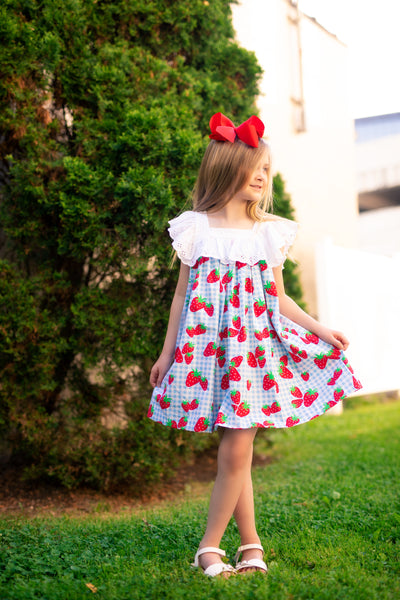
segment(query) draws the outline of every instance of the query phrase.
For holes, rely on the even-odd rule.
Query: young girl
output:
[[[219,431],[218,471],[210,502],[207,526],[193,563],[210,576],[267,570],[255,523],[251,468],[254,437],[258,427],[290,427],[314,419],[361,386],[343,353],[349,343],[343,333],[327,328],[308,315],[285,294],[282,271],[287,252],[295,237],[297,223],[268,214],[272,192],[271,158],[269,148],[263,140],[264,124],[254,115],[238,127],[219,112],[210,119],[211,139],[203,159],[194,192],[193,208],[170,221],[172,244],[181,262],[180,273],[173,301],[163,351],[151,371],[150,382],[154,389],[148,416],[161,424],[197,432]],[[225,553],[218,547],[232,514],[238,526],[241,543],[236,556],[235,569],[221,560]]]

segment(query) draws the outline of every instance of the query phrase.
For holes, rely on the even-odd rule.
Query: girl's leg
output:
[[[251,474],[251,458],[250,460],[246,478],[234,512],[234,517],[238,526],[241,540],[241,545],[251,544],[255,543],[260,545],[260,539],[256,530],[254,506],[253,488]],[[263,559],[263,552],[257,549],[250,549],[243,551],[241,560],[248,560],[252,558]],[[259,570],[253,567],[250,567],[239,572],[243,573],[250,571]]]
[[[242,492],[244,492],[249,470],[251,464],[253,441],[257,430],[256,428],[240,430],[229,429],[225,428],[221,440],[218,453],[218,472],[211,496],[206,531],[200,543],[199,548],[210,546],[219,547],[221,539],[237,505]],[[206,553],[200,557],[200,563],[205,570],[210,564],[222,561],[220,557],[213,553]],[[243,510],[239,504],[239,513]]]

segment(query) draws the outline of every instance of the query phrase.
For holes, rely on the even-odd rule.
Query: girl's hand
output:
[[[326,342],[336,347],[341,350],[347,350],[349,343],[348,339],[346,337],[342,332],[330,329],[324,326],[318,334],[321,339]]]
[[[153,388],[157,386],[158,387],[160,386],[164,377],[172,363],[171,357],[161,354],[159,358],[153,366],[151,370],[150,377],[150,383]]]

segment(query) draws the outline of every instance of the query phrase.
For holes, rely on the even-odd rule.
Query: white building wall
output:
[[[310,313],[318,316],[319,310],[317,297],[315,271],[317,244],[329,235],[335,243],[349,247],[357,245],[357,219],[358,213],[355,174],[354,137],[354,124],[349,112],[347,93],[347,49],[339,40],[301,12],[299,29],[302,60],[296,63],[296,11],[289,0],[242,0],[232,5],[233,21],[238,42],[244,47],[254,51],[264,71],[259,101],[260,115],[266,125],[266,133],[272,147],[275,171],[282,174],[293,203],[300,228],[293,254],[299,261],[305,297]],[[299,121],[299,108],[292,97],[299,93],[299,68],[303,87],[305,130],[299,133],[295,128]]]
[[[362,393],[372,393],[400,389],[400,371],[398,363],[398,341],[400,334],[400,254],[391,257],[369,252],[336,246],[330,239],[319,244],[317,256],[317,275],[320,316],[321,320],[328,325],[345,331],[350,341],[350,346],[346,353],[363,385]]]

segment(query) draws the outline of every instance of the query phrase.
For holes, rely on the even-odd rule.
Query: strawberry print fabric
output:
[[[209,227],[206,214],[187,212],[171,222],[170,232],[179,256],[186,264],[192,263],[184,307],[180,323],[174,360],[161,385],[153,390],[148,416],[155,421],[171,427],[201,432],[212,432],[218,426],[233,428],[270,427],[279,428],[297,425],[317,417],[361,386],[343,352],[328,344],[280,314],[272,267],[283,262],[287,251],[294,238],[294,222],[280,220],[276,230],[273,222],[252,230],[214,229]],[[196,255],[196,249],[208,251],[208,255]],[[213,243],[213,236],[224,244]]]

